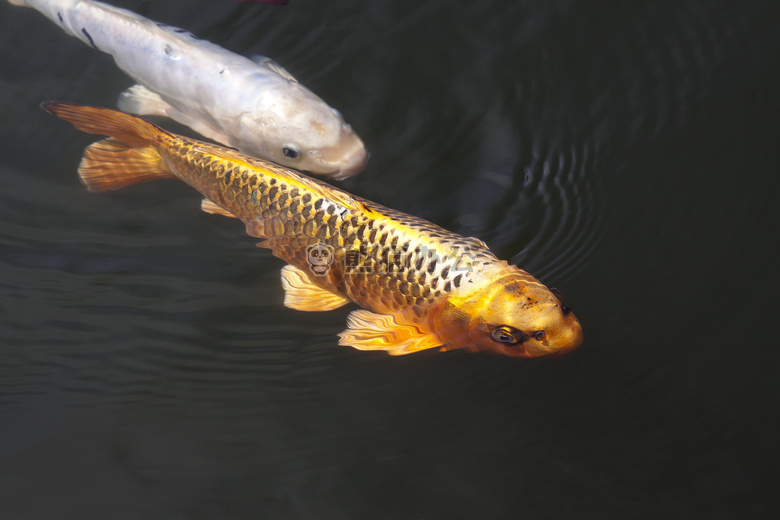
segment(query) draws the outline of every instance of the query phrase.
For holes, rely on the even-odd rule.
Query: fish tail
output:
[[[176,177],[167,167],[155,143],[155,138],[165,132],[154,125],[138,117],[111,109],[59,102],[46,102],[41,105],[44,109],[70,123],[78,129],[88,133],[111,136],[110,138],[94,143],[86,149],[78,170],[82,181],[90,191],[99,192],[119,189],[131,185],[154,180]]]
[[[142,118],[115,110],[99,107],[55,101],[41,103],[41,107],[64,120],[69,122],[79,130],[89,133],[109,136],[117,139],[132,147],[141,146],[148,146],[157,135],[164,131]]]

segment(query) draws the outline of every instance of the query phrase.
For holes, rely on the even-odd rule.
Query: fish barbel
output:
[[[364,350],[384,350],[396,356],[436,347],[446,350],[490,351],[512,356],[533,357],[562,354],[575,348],[584,340],[578,320],[555,293],[527,273],[496,258],[481,241],[452,233],[427,221],[373,203],[286,168],[225,148],[172,134],[136,116],[104,108],[49,102],[41,106],[85,132],[112,136],[87,147],[78,171],[90,191],[114,190],[139,182],[176,177],[203,193],[202,210],[240,219],[249,235],[263,240],[258,244],[289,264],[281,270],[286,306],[299,310],[322,311],[338,308],[351,301],[364,308],[348,315],[348,328],[340,334],[340,344]]]
[[[91,0],[7,0],[13,5],[34,7],[71,35],[98,50],[112,55],[118,67],[139,83],[121,94],[118,104],[121,109],[135,114],[167,116],[220,143],[292,168],[342,180],[365,169],[369,156],[362,141],[338,112],[298,82],[284,69],[268,58],[256,57],[252,60],[228,51],[212,43],[198,39],[186,31],[150,20],[128,10]]]

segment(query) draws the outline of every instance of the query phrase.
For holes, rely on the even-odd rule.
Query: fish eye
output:
[[[491,333],[492,339],[498,342],[511,345],[515,345],[524,341],[526,338],[525,334],[519,330],[507,325],[502,325],[495,328]]]
[[[290,145],[287,145],[282,148],[283,155],[288,158],[295,159],[296,159],[301,156],[300,155],[300,151],[295,147]]]

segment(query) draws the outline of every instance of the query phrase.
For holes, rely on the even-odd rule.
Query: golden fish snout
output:
[[[547,356],[558,357],[574,350],[582,344],[584,337],[581,325],[575,315],[570,310],[566,314],[558,308],[551,311],[552,316],[548,317],[545,321],[540,322],[536,328],[544,334],[531,335],[518,345],[517,353],[505,352],[505,354],[531,358]]]
[[[514,357],[525,357],[560,356],[575,349],[582,344],[584,338],[582,328],[577,318],[561,300],[558,292],[551,290],[523,271],[513,266],[508,266],[508,270],[492,283],[466,297],[449,299],[434,322],[437,332],[447,345],[447,350],[463,348],[471,352],[492,352]]]

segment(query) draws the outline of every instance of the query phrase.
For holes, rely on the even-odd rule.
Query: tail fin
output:
[[[112,136],[93,144],[86,149],[79,168],[79,173],[82,181],[90,191],[98,192],[119,189],[130,185],[159,179],[175,177],[167,168],[159,152],[154,144],[156,135],[166,132],[141,118],[111,109],[58,102],[47,102],[40,105],[46,110],[72,124],[78,129],[88,133]]]

